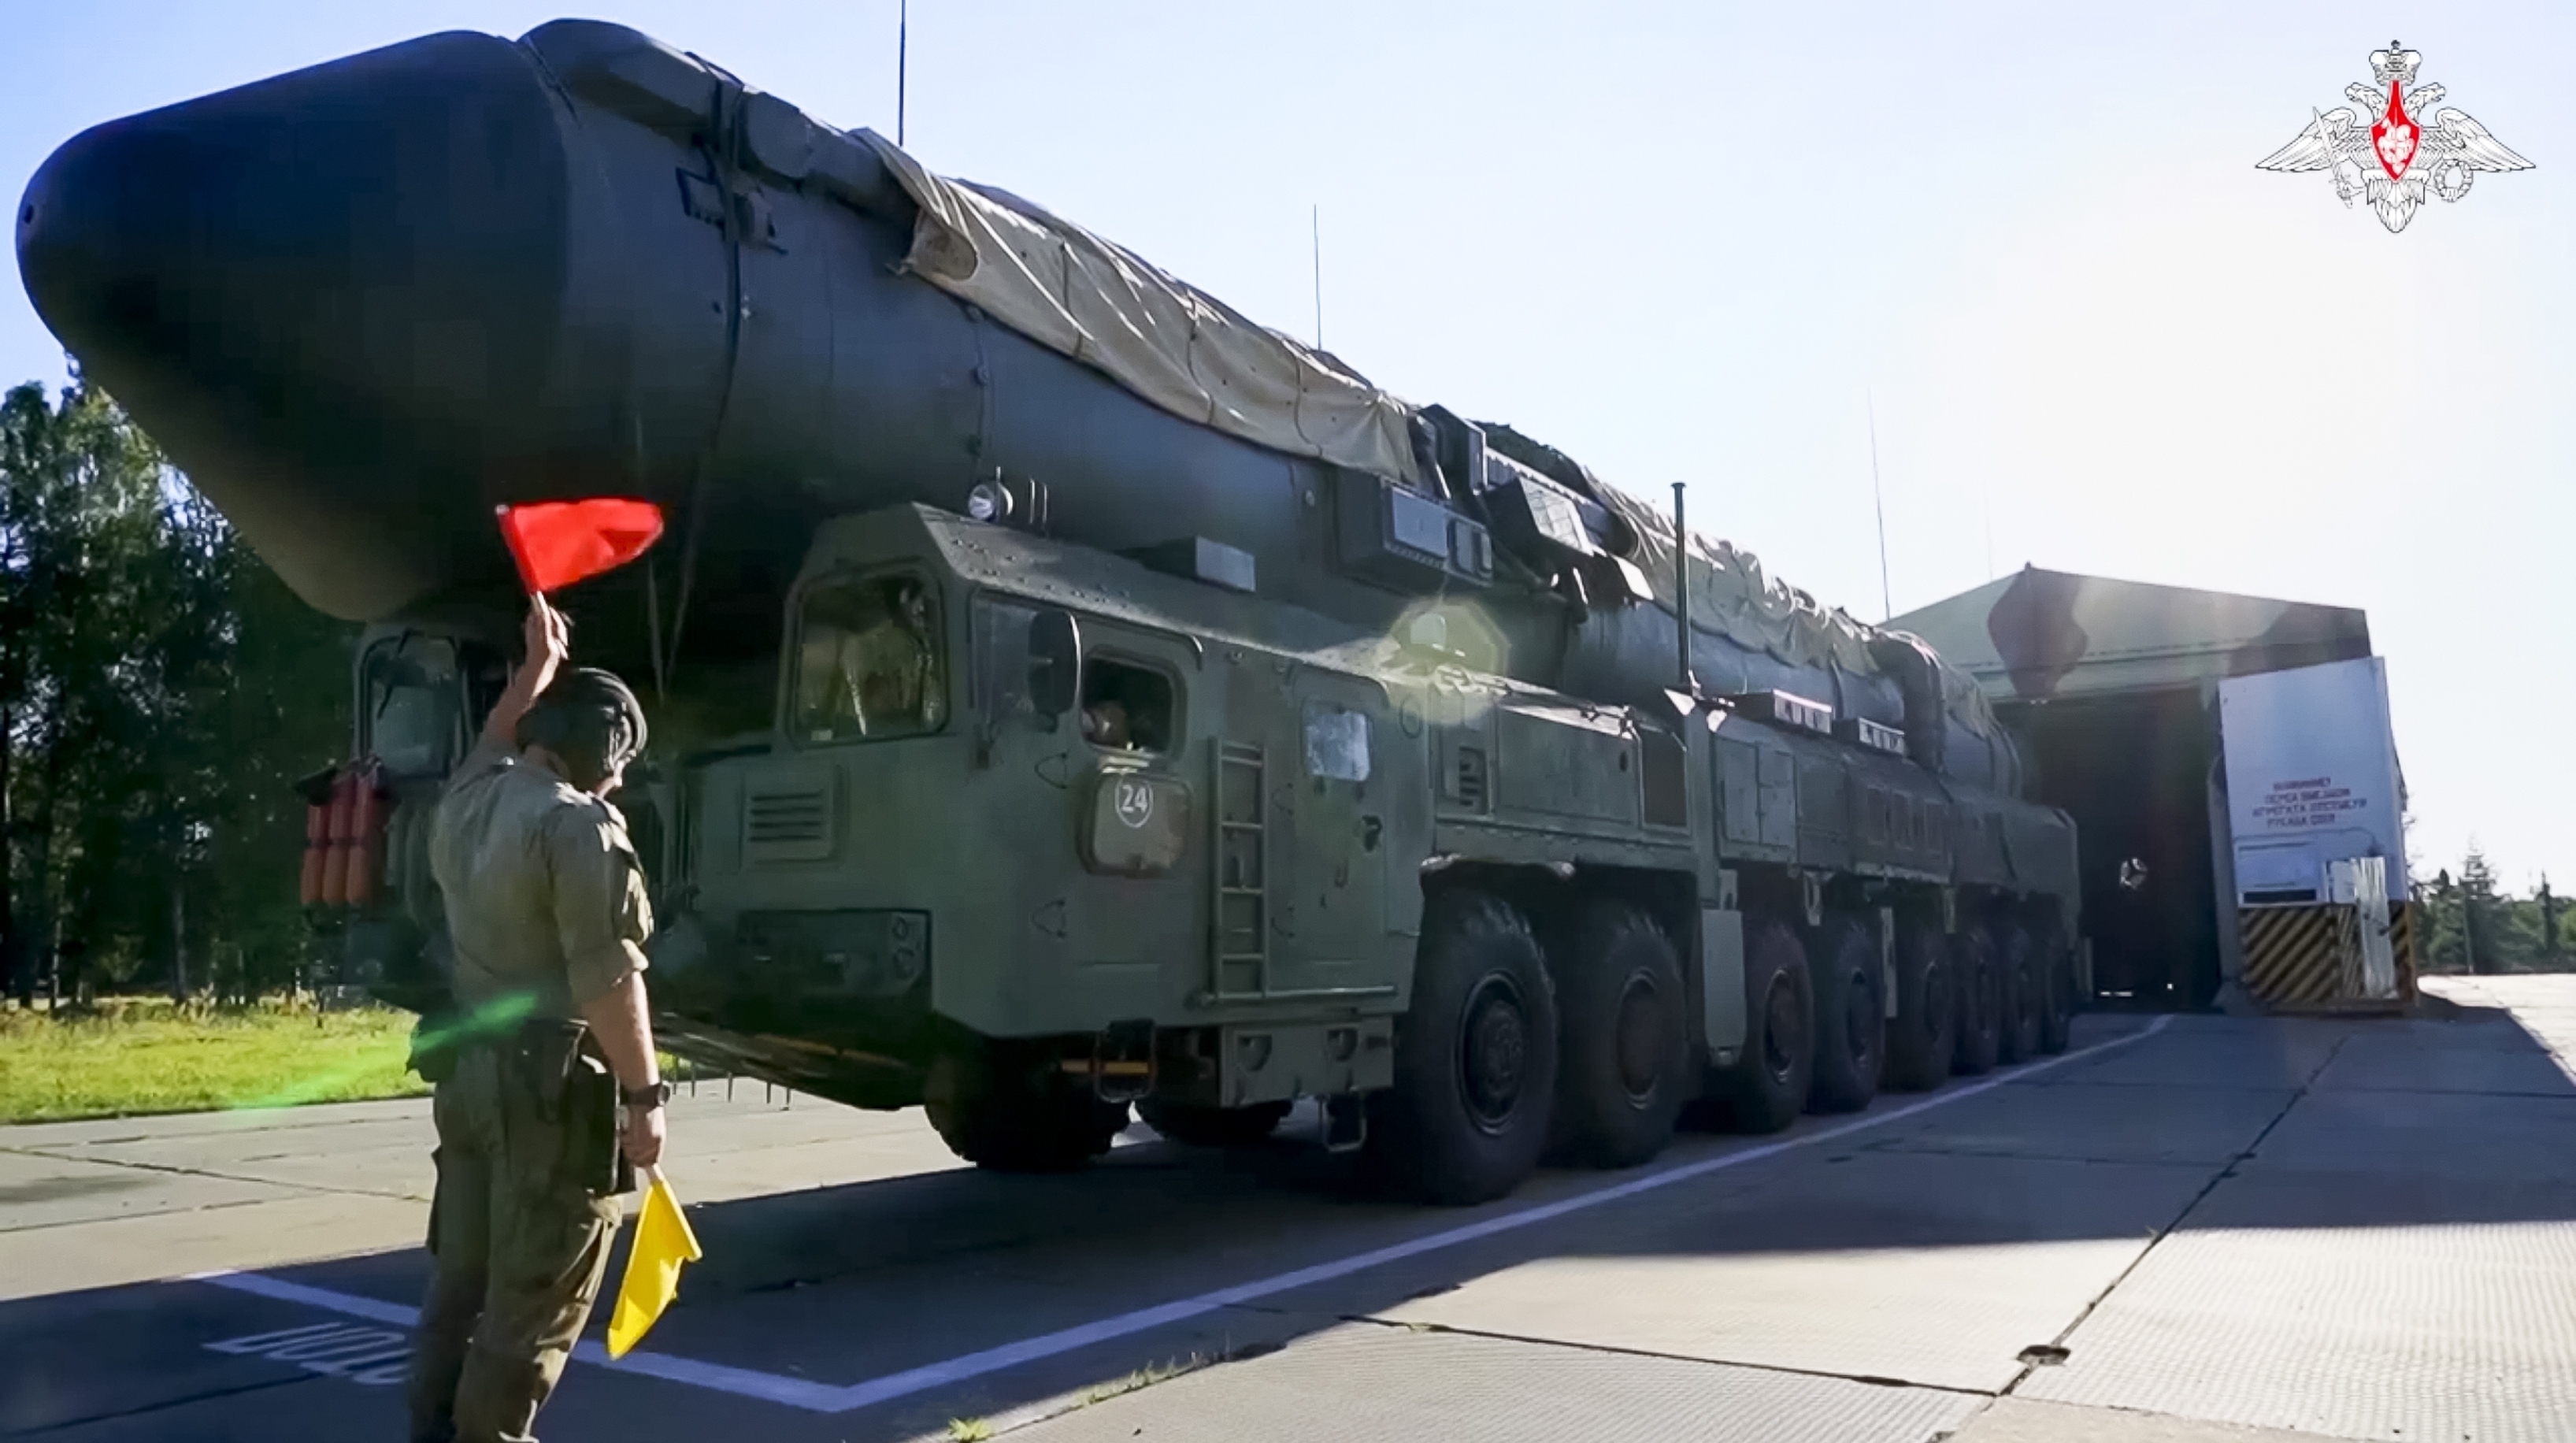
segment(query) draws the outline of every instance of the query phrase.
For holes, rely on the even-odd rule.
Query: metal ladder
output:
[[[1278,987],[1272,943],[1278,913],[1272,908],[1268,882],[1270,796],[1267,781],[1267,749],[1256,744],[1220,741],[1215,751],[1211,881],[1210,985],[1193,1000],[1202,1007],[1238,1003],[1346,1003],[1390,997],[1397,991],[1393,984]]]
[[[1261,996],[1270,992],[1269,912],[1266,873],[1268,842],[1266,822],[1266,751],[1257,745],[1222,740],[1215,751],[1212,813],[1214,820],[1212,883],[1213,888],[1210,997]],[[1248,965],[1252,973],[1249,988],[1237,984],[1231,971]],[[1248,815],[1238,814],[1237,800],[1248,802]],[[1248,947],[1237,943],[1248,932]]]

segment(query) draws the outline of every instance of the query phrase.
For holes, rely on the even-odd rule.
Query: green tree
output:
[[[99,881],[116,871],[119,832],[144,728],[133,712],[140,659],[132,642],[145,623],[139,590],[148,580],[160,502],[158,454],[97,395],[76,386],[53,408],[36,387],[20,387],[0,402],[0,470],[7,498],[0,523],[0,572],[5,572],[7,662],[0,665],[0,713],[6,716],[12,855],[10,943],[23,975],[29,958],[42,959],[50,978],[60,958],[90,958]]]
[[[284,978],[302,945],[293,887],[303,811],[287,784],[345,746],[350,630],[297,603],[103,392],[77,381],[53,402],[34,384],[0,398],[0,824],[0,961],[22,999],[41,985],[78,992],[153,975],[176,991],[193,985],[187,959],[235,958],[241,990]]]
[[[2497,890],[2491,864],[2473,840],[2464,857],[2457,885],[2457,904],[2459,921],[2466,947],[2469,970],[2485,975],[2509,970],[2504,949],[2506,908]]]
[[[2544,876],[2529,896],[2507,895],[2497,886],[2492,865],[2473,843],[2455,880],[2447,868],[2417,884],[2425,935],[2423,954],[2428,971],[2491,974],[2566,971],[2576,966],[2576,953],[2569,948],[2567,909]]]
[[[221,559],[230,625],[222,684],[196,695],[195,723],[222,783],[208,807],[190,817],[201,829],[205,915],[223,923],[201,951],[246,993],[282,984],[301,959],[307,930],[295,896],[307,814],[293,783],[345,754],[352,732],[350,669],[358,628],[330,620],[308,606],[229,533]]]

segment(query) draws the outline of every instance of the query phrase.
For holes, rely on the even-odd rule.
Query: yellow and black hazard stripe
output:
[[[2279,1009],[2400,1004],[2412,995],[2417,970],[2412,909],[2402,904],[2391,904],[2390,935],[2397,997],[2381,1004],[2354,995],[2357,976],[2347,975],[2347,967],[2359,967],[2358,914],[2353,908],[2323,905],[2240,909],[2240,930],[2243,943],[2245,988],[2260,1002]]]
[[[2415,948],[2414,909],[2408,903],[2392,902],[2390,906],[2390,937],[2401,993],[2411,992],[2420,961]]]
[[[2271,1007],[2314,1006],[2342,1001],[2343,979],[2341,929],[2351,910],[2328,906],[2291,906],[2240,909],[2245,988],[2259,1001]]]

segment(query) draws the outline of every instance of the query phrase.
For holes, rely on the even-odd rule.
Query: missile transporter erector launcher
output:
[[[502,684],[517,595],[494,506],[608,494],[656,502],[671,528],[647,559],[564,593],[581,660],[622,669],[653,699],[655,754],[623,798],[658,902],[652,995],[674,1050],[865,1107],[921,1104],[956,1151],[989,1167],[1065,1168],[1100,1153],[1133,1107],[1185,1144],[1264,1136],[1301,1096],[1321,1099],[1328,1145],[1365,1148],[1421,1197],[1463,1203],[1506,1193],[1547,1152],[1615,1167],[1651,1158],[1695,1106],[1758,1129],[2062,1047],[2075,996],[2074,829],[2025,799],[2018,752],[1969,681],[1915,640],[1854,624],[1511,429],[1404,403],[1103,240],[1007,193],[940,180],[874,135],[837,129],[621,26],[563,20],[520,39],[440,34],[98,127],[57,151],[18,208],[21,272],[44,319],[308,603],[368,627],[357,669],[361,717],[315,910],[380,994],[412,1006],[435,994],[444,941],[423,845],[435,793]]]

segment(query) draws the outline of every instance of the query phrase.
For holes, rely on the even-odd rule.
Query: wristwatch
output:
[[[673,1095],[672,1084],[666,1079],[646,1087],[621,1089],[620,1100],[629,1108],[641,1111],[648,1111],[665,1105]]]

